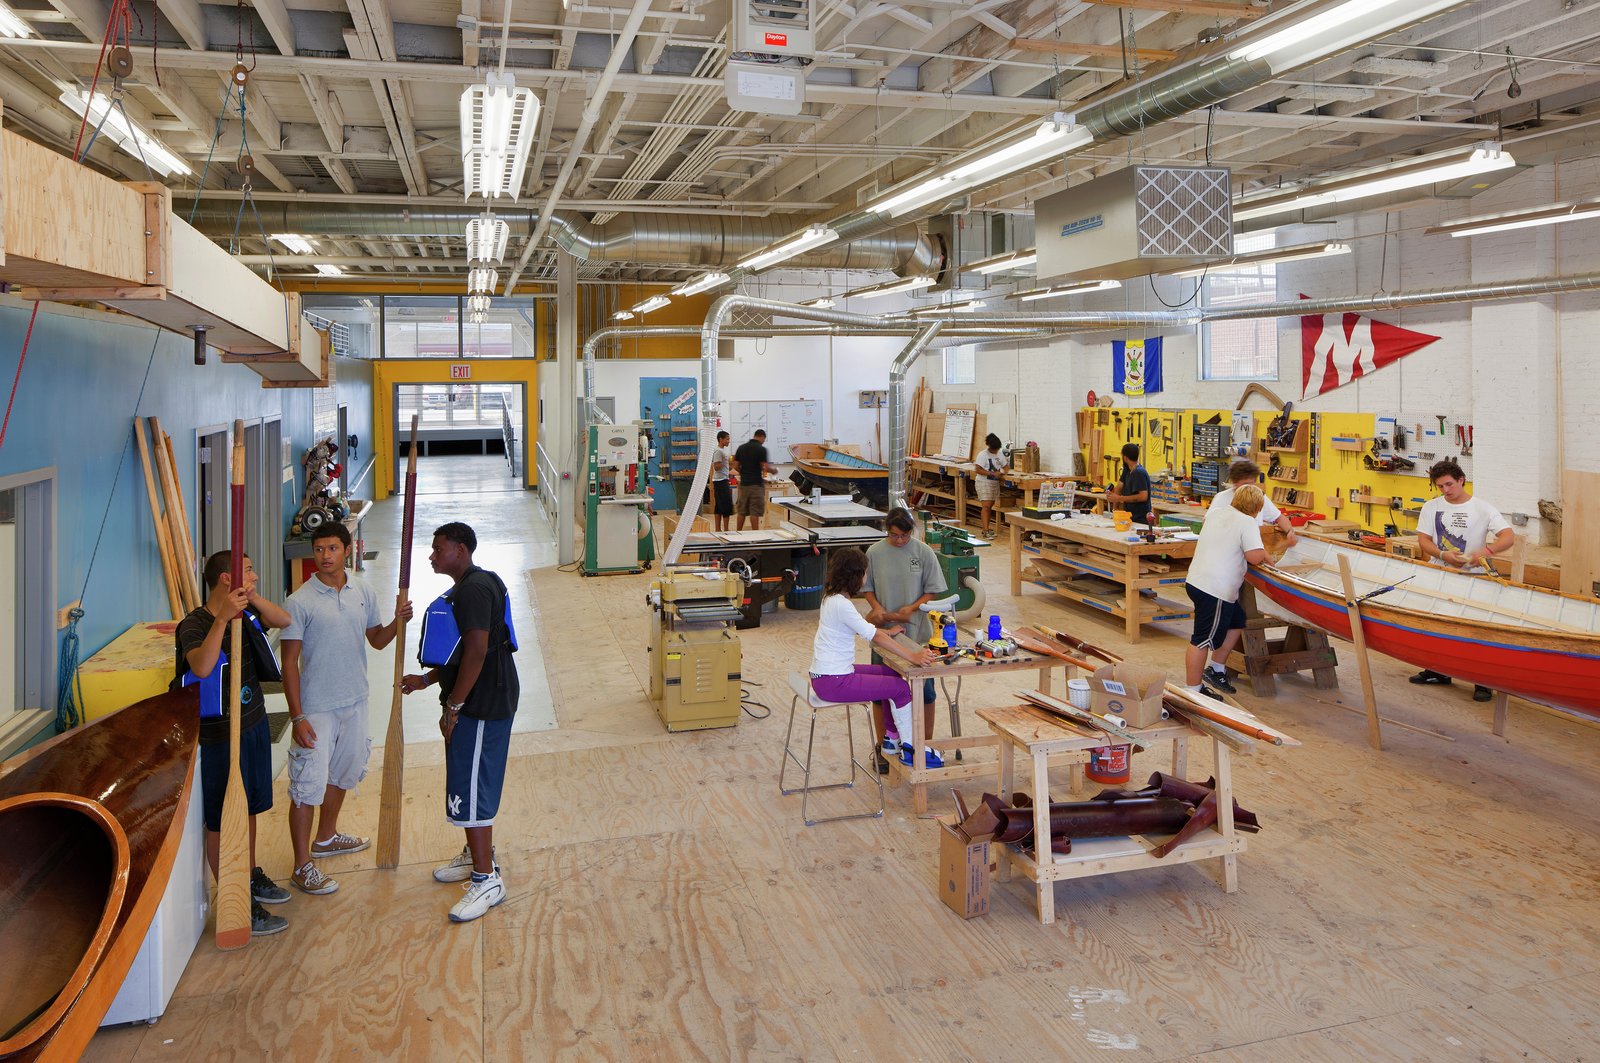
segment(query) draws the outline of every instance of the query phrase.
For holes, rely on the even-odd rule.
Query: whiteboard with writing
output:
[[[801,400],[730,401],[728,428],[731,435],[731,444],[735,449],[751,438],[754,430],[763,429],[767,432],[767,445],[770,460],[776,464],[790,462],[789,446],[793,443],[820,443],[824,439],[820,400]]]
[[[973,447],[973,437],[976,419],[976,411],[969,409],[946,409],[943,438],[938,454],[965,460],[971,459]]]

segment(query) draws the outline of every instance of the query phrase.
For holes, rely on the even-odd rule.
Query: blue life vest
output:
[[[227,653],[222,651],[210,673],[204,677],[196,677],[190,669],[185,670],[180,681],[182,687],[197,685],[200,691],[200,718],[217,718],[224,715],[225,693],[224,683],[228,661]],[[242,615],[249,619],[251,625],[244,629],[245,639],[253,644],[246,651],[257,650],[257,672],[265,674],[266,681],[275,681],[280,678],[259,618],[247,609]],[[250,686],[241,684],[241,702],[249,702],[251,694]],[[262,647],[267,664],[263,668]],[[259,638],[260,646],[254,645]]]
[[[423,613],[418,659],[423,666],[431,668],[447,666],[456,658],[462,639],[453,610],[451,598],[459,584],[434,600]],[[504,600],[504,620],[509,648],[513,653],[519,648],[514,630],[508,591],[503,582],[495,573],[479,569],[483,574],[493,579]]]

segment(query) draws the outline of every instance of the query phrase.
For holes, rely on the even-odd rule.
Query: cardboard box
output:
[[[1101,666],[1088,680],[1091,688],[1093,711],[1102,715],[1115,715],[1126,719],[1130,728],[1152,727],[1163,719],[1162,703],[1167,675],[1162,671],[1132,664],[1123,664]]]
[[[990,881],[995,871],[991,836],[968,838],[952,820],[940,819],[940,839],[937,889],[941,899],[951,910],[965,919],[986,915],[989,910]]]
[[[1341,535],[1348,531],[1360,529],[1361,525],[1357,521],[1341,519],[1315,519],[1307,522],[1306,526],[1308,530],[1326,534],[1334,534]]]

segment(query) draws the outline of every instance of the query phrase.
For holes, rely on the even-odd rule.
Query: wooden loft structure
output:
[[[298,294],[280,292],[172,212],[170,190],[157,183],[115,181],[12,132],[0,130],[0,280],[22,287],[28,297],[49,301],[100,304],[192,338],[203,327],[207,344],[220,352],[224,361],[247,363],[269,387],[322,387],[332,382],[331,337],[301,316]]]

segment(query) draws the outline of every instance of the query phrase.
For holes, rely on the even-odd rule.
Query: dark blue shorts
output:
[[[1191,637],[1192,646],[1208,649],[1215,649],[1223,642],[1230,630],[1246,627],[1247,617],[1242,606],[1237,602],[1225,602],[1186,583],[1185,588],[1194,607],[1194,628]]]
[[[264,720],[240,733],[240,766],[249,815],[258,815],[273,808],[271,740],[268,722]],[[200,745],[200,776],[205,827],[212,832],[220,831],[225,788],[228,780],[229,756],[228,742]]]
[[[513,719],[481,720],[462,715],[458,720],[447,745],[446,806],[447,818],[452,825],[464,828],[492,826],[498,808],[506,766]]]

